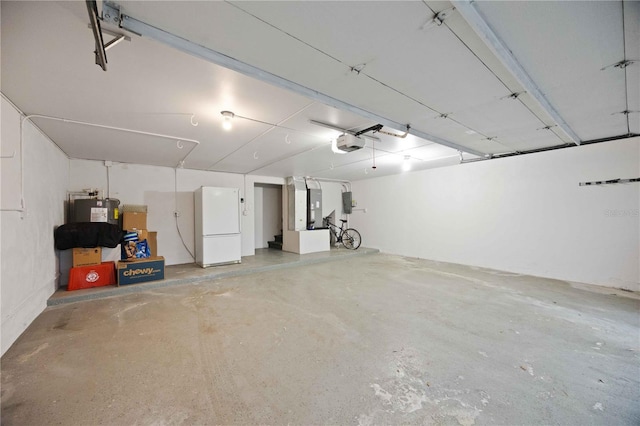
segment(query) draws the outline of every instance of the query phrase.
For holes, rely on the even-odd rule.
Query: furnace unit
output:
[[[322,192],[320,184],[317,180],[309,179],[305,179],[307,190],[307,229],[309,230],[323,227],[322,214]]]

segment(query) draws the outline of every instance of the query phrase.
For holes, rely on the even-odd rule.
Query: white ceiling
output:
[[[376,121],[223,67],[178,50],[147,37],[136,36],[107,50],[108,66],[106,73],[94,63],[94,43],[85,2],[2,2],[2,93],[24,112],[171,136],[164,138],[41,118],[32,119],[69,157],[175,167],[183,158],[185,168],[286,177],[292,175],[354,180],[401,172],[402,159],[409,154],[413,170],[460,163],[459,151],[413,135],[400,139],[377,132],[362,150],[340,155],[332,151],[331,142],[340,132],[309,123],[313,120],[356,131],[375,125]],[[411,130],[472,152],[501,155],[571,144],[571,138],[501,62],[458,11],[449,11],[443,25],[432,25],[433,14],[453,7],[447,1],[307,1],[257,2],[120,1],[121,12],[135,19],[316,92],[391,122],[409,124]],[[502,41],[581,142],[640,133],[640,62],[633,62],[625,68],[612,66],[624,60],[640,60],[640,1],[543,2],[474,2],[474,7]],[[237,116],[229,133],[221,129],[221,110],[233,111]],[[384,127],[383,131],[400,134],[403,128]],[[126,32],[103,23],[103,28]]]

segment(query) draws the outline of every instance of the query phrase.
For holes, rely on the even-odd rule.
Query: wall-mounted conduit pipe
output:
[[[192,139],[173,136],[118,127],[98,124],[68,119],[57,117],[38,114],[33,114],[29,115],[25,115],[21,118],[19,139],[20,161],[20,208],[12,209],[0,209],[0,211],[15,211],[21,213],[21,218],[23,218],[26,211],[26,204],[24,194],[24,126],[27,121],[33,121],[34,118],[39,118],[67,123],[75,124],[112,130],[155,137],[193,143],[192,147],[180,161],[176,167],[183,167],[186,159],[200,143],[199,141]]]
[[[195,262],[196,258],[194,254],[189,248],[186,243],[181,232],[178,219],[180,215],[179,216],[178,199],[178,166],[174,170],[174,216],[176,229],[179,237],[185,249],[189,254]]]
[[[20,163],[20,208],[11,209],[0,209],[0,211],[13,211],[21,213],[21,219],[24,219],[24,215],[26,211],[26,208],[24,194],[24,156],[23,139],[23,135],[24,123],[29,116],[22,116],[21,119],[19,135],[19,141]]]

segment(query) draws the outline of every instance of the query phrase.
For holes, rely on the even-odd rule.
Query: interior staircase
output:
[[[273,249],[282,250],[283,242],[283,236],[281,233],[280,235],[276,235],[274,236],[275,240],[273,241],[268,241],[268,247]]]

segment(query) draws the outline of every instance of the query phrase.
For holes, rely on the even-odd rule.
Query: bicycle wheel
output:
[[[361,237],[359,232],[352,228],[348,228],[350,229],[346,229],[342,235],[342,242],[345,248],[349,249],[354,250],[358,249],[361,243]]]

